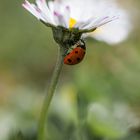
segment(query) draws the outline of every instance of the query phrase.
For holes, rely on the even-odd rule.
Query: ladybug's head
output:
[[[86,45],[84,41],[85,40],[80,39],[77,44],[77,47],[82,47],[80,48],[86,49]]]

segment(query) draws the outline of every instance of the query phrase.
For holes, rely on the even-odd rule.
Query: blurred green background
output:
[[[138,11],[140,7],[140,0],[127,0],[118,2],[131,12],[133,30],[130,34],[127,40],[113,47],[105,43],[96,41],[92,39],[87,39],[87,51],[85,59],[79,65],[71,66],[64,66],[58,86],[49,111],[49,115],[47,124],[47,132],[48,140],[140,140],[140,46],[140,28],[139,24],[140,20],[140,15]],[[57,46],[53,40],[51,29],[47,28],[22,8],[21,4],[24,0],[4,0],[0,2],[0,85],[0,140],[36,140],[37,125],[44,94],[44,90],[51,76],[57,55]]]

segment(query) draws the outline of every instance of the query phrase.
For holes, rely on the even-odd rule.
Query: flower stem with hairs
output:
[[[38,140],[45,140],[45,132],[46,120],[48,112],[48,111],[52,98],[53,97],[56,86],[57,85],[61,70],[62,70],[63,64],[64,52],[64,48],[60,46],[59,49],[57,61],[54,69],[50,84],[48,90],[46,94],[46,96],[44,100],[42,108],[39,122],[38,131]]]

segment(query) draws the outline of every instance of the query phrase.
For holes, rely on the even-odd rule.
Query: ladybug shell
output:
[[[64,64],[70,65],[74,65],[80,63],[83,59],[85,55],[85,49],[79,46],[77,46],[77,47],[73,49],[70,53],[65,56],[64,60]]]

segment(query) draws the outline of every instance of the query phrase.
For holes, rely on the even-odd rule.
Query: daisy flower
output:
[[[118,28],[122,31],[119,37],[119,33],[117,26],[117,22],[119,27],[119,22],[120,14],[124,14],[123,11],[117,9],[119,8],[115,7],[115,4],[110,1],[100,0],[68,0],[58,0],[50,1],[46,2],[46,0],[36,0],[35,4],[30,3],[29,1],[25,0],[23,4],[23,7],[36,17],[39,20],[49,27],[52,27],[54,35],[56,42],[60,44],[60,43],[64,44],[69,43],[73,45],[73,44],[77,43],[77,41],[84,37],[91,36],[99,40],[101,40],[105,41],[109,43],[116,43],[122,40],[119,38],[121,37],[123,41],[123,39],[126,35],[126,28],[125,24],[123,25],[125,29],[121,28],[123,27]],[[57,35],[59,31],[59,37],[55,36]],[[112,25],[112,28],[111,28],[108,27]],[[116,33],[113,31],[113,27]],[[108,22],[108,26],[106,26],[107,24]],[[114,33],[114,37],[112,34]],[[115,25],[114,28],[113,24]],[[107,30],[104,29],[107,28]],[[67,31],[67,36],[66,34]]]

